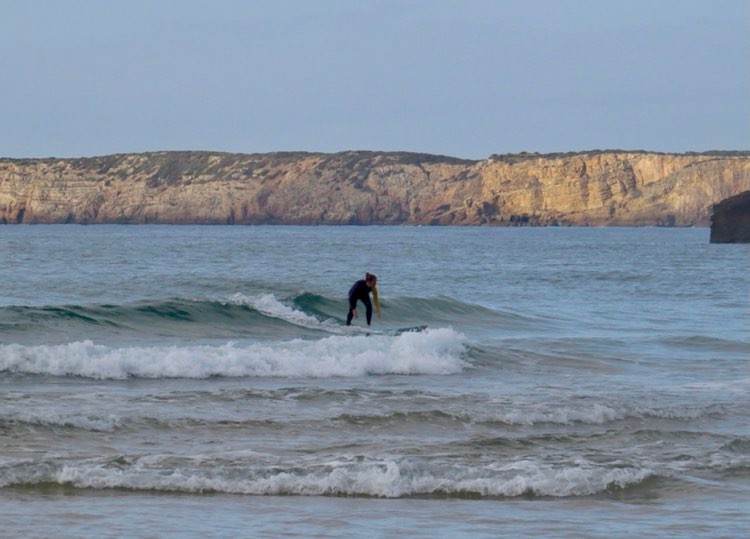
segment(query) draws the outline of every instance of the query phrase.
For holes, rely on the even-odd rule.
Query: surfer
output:
[[[377,276],[366,272],[364,279],[356,281],[349,291],[349,310],[347,315],[346,326],[351,325],[352,318],[358,317],[356,309],[357,301],[362,301],[366,308],[366,317],[368,327],[371,323],[372,313],[372,304],[369,295],[372,291],[372,297],[376,310],[377,318],[380,319],[380,307],[377,288]]]

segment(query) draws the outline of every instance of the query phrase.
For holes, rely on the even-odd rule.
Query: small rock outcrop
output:
[[[713,206],[713,213],[711,221],[710,243],[750,243],[750,191],[746,191],[724,200]]]
[[[299,152],[259,154],[236,154],[212,152],[158,152],[71,159],[0,159],[0,223],[82,223],[261,224],[374,224],[531,226],[708,226],[712,204],[750,188],[750,152],[721,152],[669,154],[651,152],[598,150],[561,154],[526,153],[494,155],[484,160],[469,160],[427,154],[357,151],[330,154]]]

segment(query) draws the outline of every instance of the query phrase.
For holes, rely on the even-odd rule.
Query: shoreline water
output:
[[[85,492],[74,493],[20,492],[16,496],[0,495],[4,510],[4,532],[14,536],[97,537],[147,536],[216,537],[241,536],[264,537],[390,537],[407,535],[411,537],[542,537],[579,538],[630,537],[645,533],[668,537],[741,537],[746,530],[745,492],[711,501],[711,511],[705,509],[707,492],[692,499],[659,499],[658,504],[650,496],[629,501],[580,499],[572,500],[463,500],[407,499],[393,500],[349,498],[255,496],[251,497],[220,494],[156,496],[141,493]]]

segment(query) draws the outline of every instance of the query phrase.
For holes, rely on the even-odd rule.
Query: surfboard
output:
[[[429,327],[426,325],[416,325],[414,326],[373,326],[366,328],[369,335],[371,334],[400,335],[409,332],[420,332],[425,330]]]

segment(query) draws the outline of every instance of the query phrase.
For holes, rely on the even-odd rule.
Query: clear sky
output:
[[[599,149],[638,149],[669,152],[750,149],[750,0],[0,0],[0,157],[70,157],[159,150],[206,150],[235,152],[376,150],[422,152],[478,159],[497,153],[525,151],[551,152]]]

